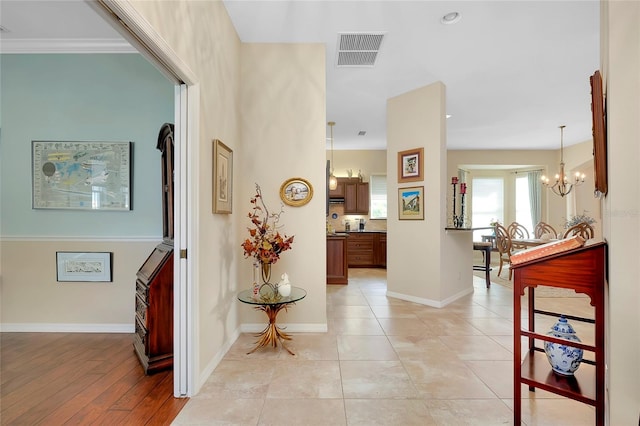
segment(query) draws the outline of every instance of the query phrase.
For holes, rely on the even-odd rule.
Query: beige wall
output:
[[[240,79],[240,42],[222,2],[163,2],[131,1],[132,5],[150,24],[191,70],[198,82],[200,92],[199,143],[189,147],[190,156],[198,160],[190,165],[199,177],[191,187],[198,206],[196,213],[197,241],[192,241],[191,259],[195,269],[194,284],[197,340],[194,344],[198,364],[195,368],[202,382],[214,367],[216,357],[220,357],[239,327],[239,307],[236,299],[239,238],[236,233],[236,215],[212,215],[212,139],[220,139],[235,152],[234,181],[242,177],[242,153],[240,149],[239,97]],[[235,213],[238,200],[237,196],[232,199]]]
[[[299,176],[308,179],[318,192],[307,206],[295,208],[287,207],[282,218],[287,233],[297,235],[292,250],[283,254],[281,260],[274,267],[274,276],[287,270],[293,284],[306,288],[310,296],[299,304],[303,309],[291,309],[278,320],[292,325],[289,329],[326,329],[325,290],[325,209],[323,190],[325,183],[325,80],[324,48],[318,45],[241,45],[222,2],[157,2],[137,1],[131,3],[142,14],[196,76],[200,90],[199,145],[189,147],[199,178],[191,184],[198,207],[196,217],[197,240],[193,248],[192,261],[196,269],[194,280],[198,335],[195,343],[198,361],[197,369],[202,383],[243,326],[263,327],[266,318],[237,302],[236,291],[250,287],[250,260],[245,260],[240,245],[246,234],[246,215],[250,207],[249,200],[255,193],[254,183],[259,183],[268,204],[278,209],[280,184],[289,178]],[[233,215],[212,214],[212,141],[219,138],[234,151]]]
[[[609,241],[608,285],[608,311],[607,338],[609,425],[637,425],[640,417],[640,335],[640,170],[640,102],[640,18],[640,1],[608,1],[603,4],[602,23],[602,65],[607,103],[608,179],[609,192],[604,201],[604,236]]]
[[[368,182],[371,174],[386,174],[387,169],[386,158],[386,150],[334,150],[333,162],[334,175],[337,177],[348,177],[348,169],[352,170],[353,177],[357,177],[359,171],[362,171],[363,177],[363,181]],[[331,161],[331,150],[326,150],[326,159]]]
[[[136,273],[151,251],[161,241],[135,240],[65,240],[51,239],[37,239],[3,240],[0,247],[2,255],[2,299],[11,303],[2,303],[2,331],[45,331],[126,332],[133,333],[134,327]],[[56,282],[56,255],[58,251],[96,252],[113,252],[112,267],[112,282]]]
[[[387,222],[388,230],[387,271],[388,295],[433,306],[444,306],[462,295],[472,292],[472,257],[471,232],[445,231],[446,219],[446,209],[442,195],[445,187],[446,165],[445,86],[441,83],[435,83],[389,99],[387,103],[387,167],[388,173],[387,180],[389,212]],[[397,183],[397,152],[424,147],[424,181],[409,183]],[[397,208],[398,202],[398,187],[424,186],[424,220],[399,220]]]
[[[280,222],[286,235],[295,235],[292,250],[282,253],[281,258],[273,267],[272,274],[277,279],[286,271],[293,285],[305,288],[309,295],[287,312],[282,312],[277,319],[291,331],[326,331],[326,273],[325,190],[326,186],[325,167],[325,47],[320,44],[248,44],[242,46],[242,86],[240,99],[242,136],[241,158],[235,187],[237,228],[239,235],[233,242],[232,250],[238,257],[238,289],[249,288],[251,283],[251,260],[244,259],[239,247],[240,239],[248,237],[247,228],[250,224],[247,215],[251,207],[249,200],[255,193],[255,182],[261,186],[264,199],[270,209],[275,210],[282,204],[279,195],[280,185],[291,177],[303,177],[311,183],[314,189],[314,196],[308,204],[300,207],[285,206]],[[253,332],[264,329],[265,315],[249,306],[241,306],[241,322],[252,327]]]

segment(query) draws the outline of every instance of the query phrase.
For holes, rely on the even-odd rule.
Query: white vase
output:
[[[283,297],[288,297],[291,293],[291,285],[289,284],[283,284],[278,286],[278,293]]]
[[[566,376],[572,376],[579,367],[583,357],[583,351],[582,349],[569,346],[563,343],[556,343],[546,341],[544,345],[545,352],[554,372]],[[572,341],[581,342],[571,325],[563,315],[560,318],[547,334],[547,335]]]

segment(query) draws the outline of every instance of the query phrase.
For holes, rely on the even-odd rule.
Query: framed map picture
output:
[[[32,208],[37,209],[107,210],[115,211],[131,209],[130,177],[131,173],[131,142],[88,142],[66,141],[32,141]]]

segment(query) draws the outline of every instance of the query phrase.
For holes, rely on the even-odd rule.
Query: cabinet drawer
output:
[[[373,252],[358,252],[354,253],[348,253],[348,262],[349,266],[364,265],[373,265]]]
[[[147,331],[143,324],[141,322],[137,315],[136,314],[135,321],[135,333],[136,337],[142,344],[142,345],[146,346],[147,335]]]
[[[147,304],[141,297],[139,294],[136,294],[136,308],[135,306],[136,311],[136,315],[139,317],[143,324],[146,324],[147,320],[147,317],[146,319],[148,305]]]
[[[374,243],[374,236],[369,234],[370,235],[364,235],[352,236],[352,233],[347,240],[347,246],[349,252],[360,250],[367,251],[372,251]]]
[[[149,300],[148,299],[148,286],[141,281],[140,280],[136,280],[136,294],[140,295],[140,297],[145,301]]]

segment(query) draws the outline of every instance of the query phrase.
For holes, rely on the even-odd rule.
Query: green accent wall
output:
[[[87,237],[162,238],[160,151],[155,148],[161,124],[174,121],[174,85],[139,54],[0,54],[0,236],[6,237]],[[32,209],[31,140],[92,141],[133,141],[131,186],[132,196],[132,210],[117,212]]]

